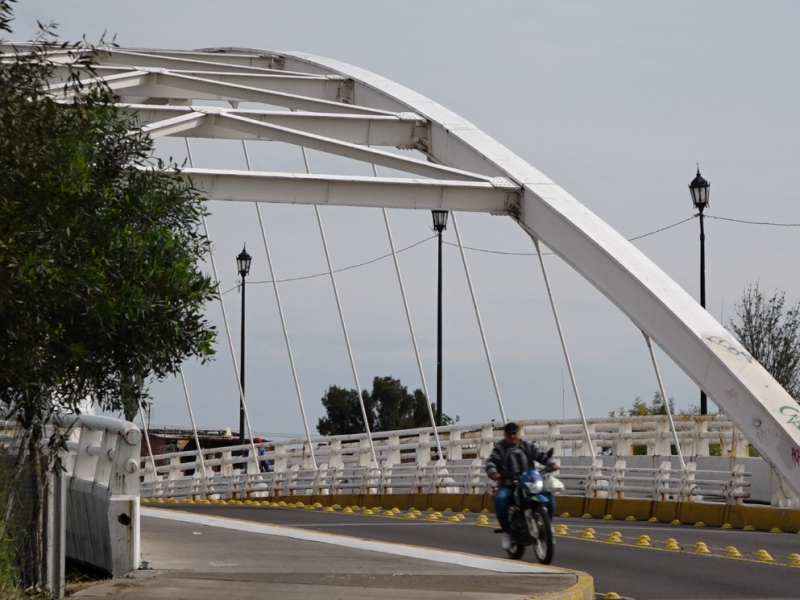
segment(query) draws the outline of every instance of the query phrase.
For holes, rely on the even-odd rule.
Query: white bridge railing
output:
[[[493,489],[482,468],[494,444],[503,438],[500,424],[491,423],[478,425],[452,425],[439,429],[444,458],[438,458],[438,449],[430,428],[372,434],[378,463],[373,463],[369,441],[364,434],[312,438],[318,469],[312,469],[311,448],[303,439],[256,444],[266,452],[254,460],[247,445],[202,450],[202,462],[196,450],[143,457],[140,472],[142,497],[168,499],[236,499],[303,495],[354,494],[441,493],[484,494]],[[724,416],[675,416],[676,430],[688,465],[675,469],[668,460],[674,438],[665,416],[589,419],[589,430],[597,448],[609,457],[617,457],[613,466],[588,455],[583,429],[579,420],[519,420],[524,439],[537,442],[543,448],[553,447],[562,464],[561,477],[567,487],[565,494],[589,497],[642,498],[688,502],[710,500],[737,504],[750,496],[745,478],[750,476],[740,464],[729,470],[698,470],[694,459],[709,455],[710,445],[718,444],[721,456],[748,456],[749,444]],[[665,457],[658,468],[629,465],[624,458],[637,454]],[[260,472],[258,462],[268,461],[271,472]]]

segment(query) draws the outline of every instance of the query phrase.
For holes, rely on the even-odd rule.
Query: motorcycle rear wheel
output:
[[[539,505],[526,512],[526,518],[529,530],[533,541],[532,545],[537,559],[541,564],[550,564],[554,557],[554,541],[549,517],[546,507]]]

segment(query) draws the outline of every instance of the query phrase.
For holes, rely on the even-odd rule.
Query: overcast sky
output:
[[[312,52],[368,69],[413,89],[462,115],[547,175],[629,239],[693,216],[688,188],[698,162],[711,187],[709,216],[761,222],[800,223],[800,194],[796,177],[800,150],[800,6],[795,2],[675,1],[624,2],[324,1],[271,2],[22,0],[18,6],[13,39],[30,39],[37,21],[55,21],[64,39],[96,41],[105,30],[122,46],[187,49],[233,46]],[[507,414],[514,418],[578,416],[535,257],[470,252],[468,257]],[[572,269],[551,257],[548,264],[587,413],[599,417],[639,396],[650,399],[657,385],[640,332]],[[790,304],[800,300],[798,268],[800,229],[707,220],[707,307],[726,325],[744,288],[755,281],[768,290],[785,290]],[[391,260],[343,272],[339,281],[362,387],[369,388],[374,375],[393,375],[415,389],[420,383]],[[281,289],[302,389],[312,427],[323,413],[319,399],[331,383],[354,388],[329,281],[319,278],[284,284]],[[499,416],[457,249],[445,247],[444,411],[466,422],[484,422]],[[302,427],[271,287],[260,284],[248,287],[247,390],[255,432],[301,433]],[[311,207],[269,205],[263,208],[279,279],[324,272],[324,257]],[[431,392],[435,391],[436,244],[433,239],[399,255]],[[252,206],[212,204],[211,235],[218,258],[223,291],[235,286],[234,258],[245,241],[254,259],[250,281],[270,279]],[[335,269],[367,261],[389,252],[379,210],[330,208],[323,211]],[[237,427],[237,392],[225,337],[220,335],[219,357],[212,366],[188,365],[188,384],[200,427]],[[696,219],[633,243],[692,295],[699,296],[699,226]],[[532,253],[531,240],[508,218],[460,214],[464,245],[502,252]],[[154,424],[187,425],[189,421],[181,386],[174,380],[154,385]],[[390,211],[398,248],[431,237],[429,212]],[[681,409],[698,403],[698,389],[660,353],[667,391]],[[197,166],[244,168],[243,158],[198,144]],[[265,150],[255,152],[254,169],[301,169],[298,158]],[[238,353],[239,296],[235,290],[224,296]],[[161,150],[183,161],[183,145],[167,142]],[[327,158],[311,156],[312,167],[336,168]],[[222,327],[217,304],[208,313]],[[451,226],[444,240],[455,242]]]

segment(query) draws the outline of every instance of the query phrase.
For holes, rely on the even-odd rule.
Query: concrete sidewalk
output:
[[[380,598],[384,600],[475,600],[480,599],[503,600],[537,598],[592,600],[594,596],[593,582],[588,575],[527,563],[368,540],[252,522],[142,507],[142,558],[152,570],[139,571],[128,577],[97,585],[78,593],[76,597],[116,597],[128,600],[247,600],[279,598],[283,600],[320,600]]]

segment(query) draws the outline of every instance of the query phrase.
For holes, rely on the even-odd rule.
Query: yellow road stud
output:
[[[565,524],[561,524],[556,527],[555,531],[555,535],[564,536],[568,536],[568,528]]]
[[[389,510],[382,512],[382,516],[387,517],[394,517],[395,513],[393,511]]]
[[[665,549],[668,550],[677,551],[681,550],[681,548],[675,539],[671,538],[669,538],[665,543]]]
[[[762,549],[763,550],[759,550],[755,553],[758,558],[759,562],[774,562],[774,560],[771,556],[767,551]]]
[[[595,534],[594,536],[595,531],[591,528],[586,528],[582,533],[580,537],[583,539],[595,539]]]
[[[702,542],[699,542],[695,544],[694,543],[695,553],[700,554],[712,554],[712,553],[709,549],[706,544]]]
[[[244,504],[247,505],[252,505],[253,503],[253,501],[248,499],[249,500],[244,501]]]
[[[472,511],[468,508],[464,508],[462,511],[462,513],[469,513]]]
[[[305,506],[303,502],[298,502],[294,505],[295,507],[296,508],[303,508]]]
[[[604,520],[612,520],[615,518],[612,515],[608,514],[603,517]]]
[[[375,514],[371,509],[367,509],[362,512],[362,515],[373,515]]]
[[[430,513],[436,512],[435,509],[436,508],[430,507],[428,508],[428,512],[432,512]]]
[[[426,520],[431,521],[438,521],[439,519],[439,518],[434,512],[426,517]]]
[[[620,532],[612,532],[609,536],[608,540],[606,540],[610,543],[622,543],[622,537]]]
[[[629,516],[624,519],[627,521],[636,521],[637,519],[633,516]]]
[[[779,527],[775,527],[769,531],[772,533],[783,533],[783,532]]]
[[[742,556],[738,549],[732,546],[729,546],[725,548],[726,556],[730,558],[742,558]]]
[[[456,516],[455,515],[450,517],[446,520],[449,522],[453,522],[456,523],[460,522],[460,519]]]
[[[278,504],[278,506],[282,507],[286,507],[287,505],[285,501],[280,501]]]
[[[334,508],[332,507],[327,507],[323,509],[323,512],[330,513],[334,513],[336,512]]]
[[[345,507],[342,511],[342,513],[347,514],[353,514],[354,511],[349,507]]]
[[[565,512],[561,514],[560,517],[565,518],[570,518],[571,516],[569,512]]]
[[[743,529],[745,531],[755,531],[755,529],[754,527],[750,525],[746,525]]]
[[[401,512],[401,510],[399,508],[395,507],[391,509],[391,511],[392,513],[397,514]]]
[[[611,591],[609,591],[603,596],[603,600],[621,600],[621,596],[615,592]]]
[[[721,526],[721,529],[733,529],[732,525],[728,523],[726,523]]]
[[[589,519],[593,518],[591,514],[589,513],[584,513],[580,518]]]
[[[411,512],[410,512],[403,516],[404,519],[415,519],[417,518],[415,514]]]
[[[330,507],[332,508],[336,510],[342,509],[340,508],[342,507],[338,504],[335,504]]]
[[[488,514],[490,512],[489,510],[484,508],[480,511],[482,515],[483,514]],[[562,516],[564,516],[563,514]]]
[[[694,524],[695,527],[705,527],[705,523],[703,521],[699,521]]]
[[[318,502],[316,503],[314,503],[313,506],[315,509],[318,508],[323,508],[323,507],[320,502],[319,504]]]
[[[652,518],[648,519],[648,522],[652,523],[656,523],[660,521],[659,520],[657,517],[650,517]]]
[[[309,505],[304,507],[305,510],[315,510],[316,507],[312,505]]]
[[[452,508],[445,508],[443,512],[453,512]]]
[[[789,559],[791,566],[800,567],[800,554],[794,553],[790,555],[789,554],[788,560]]]
[[[646,535],[641,535],[638,539],[636,543],[637,546],[644,547],[652,547],[651,543],[650,542],[650,537]]]
[[[675,519],[669,524],[674,525],[681,525],[682,523],[679,519]]]
[[[465,515],[463,514],[458,514],[454,516],[460,521],[462,521],[466,519]]]
[[[422,512],[418,510],[411,510],[411,511],[414,515],[418,517],[419,516],[423,513]]]

